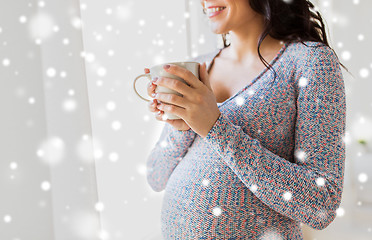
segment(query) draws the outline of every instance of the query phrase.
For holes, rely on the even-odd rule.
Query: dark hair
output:
[[[321,42],[328,46],[337,55],[334,50],[330,47],[327,39],[327,35],[325,31],[325,26],[322,18],[319,12],[314,10],[314,5],[308,0],[247,0],[254,11],[264,16],[264,22],[265,26],[263,32],[260,37],[257,49],[259,57],[266,67],[270,69],[271,67],[262,56],[259,49],[262,42],[267,35],[270,35],[272,38],[288,42],[300,42],[307,46],[303,41],[312,41]],[[223,33],[222,36],[224,47],[227,47],[226,38],[227,33]],[[349,72],[349,71],[340,61],[340,65]],[[276,73],[274,69],[275,76],[276,78]],[[203,11],[205,15],[204,8]]]

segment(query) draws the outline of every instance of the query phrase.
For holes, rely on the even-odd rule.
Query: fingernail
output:
[[[163,68],[165,69],[169,69],[170,67],[170,65],[166,64],[168,65],[164,65]]]
[[[153,82],[157,81],[158,77],[153,77],[152,79],[152,83]]]

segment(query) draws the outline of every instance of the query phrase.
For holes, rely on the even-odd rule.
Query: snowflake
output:
[[[27,18],[24,16],[20,16],[19,20],[21,24],[22,23],[26,23],[27,22]]]
[[[325,179],[321,177],[320,177],[316,179],[316,184],[319,186],[324,186],[325,184]]]
[[[301,162],[304,162],[305,161],[306,153],[304,151],[300,150],[296,150],[295,155],[296,159]]]
[[[140,26],[144,26],[145,24],[145,20],[141,19],[140,21],[139,19],[139,24]]]
[[[56,70],[53,68],[48,68],[46,72],[46,74],[47,76],[53,78],[51,77],[55,77],[56,73]]]
[[[163,147],[164,148],[168,146],[168,145],[167,141],[163,140],[160,144],[162,148]]]
[[[345,212],[345,210],[341,207],[339,207],[336,211],[337,217],[341,217],[344,216]]]
[[[173,21],[168,21],[167,24],[168,27],[173,27],[174,24]]]
[[[110,51],[109,49],[107,53],[109,56],[113,56],[115,54],[114,50],[110,49]]]
[[[272,229],[270,229],[266,231],[259,237],[259,240],[283,240],[283,238],[280,233],[276,230]]]
[[[116,103],[114,101],[110,101],[106,103],[106,106],[107,110],[112,111],[116,109]]]
[[[74,16],[76,17],[71,18],[71,24],[74,28],[79,29],[81,29],[83,25],[83,23],[80,17]]]
[[[69,89],[68,92],[69,95],[72,96],[76,93],[75,92],[73,89]]]
[[[359,182],[364,183],[368,180],[368,175],[365,173],[360,173],[358,176],[358,178]]]
[[[43,7],[45,6],[45,2],[43,1],[39,1],[38,4],[38,6],[42,8]]]
[[[71,112],[75,110],[76,110],[77,106],[77,103],[75,99],[67,99],[63,101],[62,106],[64,111],[67,112]]]
[[[369,70],[365,68],[363,68],[359,71],[359,75],[363,78],[367,78],[369,75]]]
[[[104,210],[104,204],[101,202],[97,202],[95,205],[95,207],[96,211],[101,212]]]
[[[203,179],[202,183],[204,186],[208,186],[210,182],[210,180],[208,179]]]
[[[101,77],[105,76],[107,71],[106,70],[104,67],[99,67],[97,70],[97,75]]]
[[[64,38],[62,41],[62,42],[64,45],[68,45],[70,42],[68,38]]]
[[[99,232],[99,238],[103,240],[109,239],[110,238],[110,234],[105,230],[104,229],[100,229]]]
[[[107,15],[111,15],[113,11],[112,10],[111,8],[107,8],[105,11]]]
[[[301,77],[299,80],[299,86],[301,87],[305,87],[308,83],[308,79],[304,77]]]
[[[284,193],[283,196],[284,200],[289,201],[292,197],[292,196],[291,192],[288,192],[288,191]]]
[[[220,216],[222,212],[221,208],[217,207],[213,208],[213,215],[218,216]]]
[[[112,162],[117,162],[119,157],[118,153],[114,152],[111,152],[109,155],[109,160]]]
[[[41,184],[41,188],[43,191],[47,191],[50,190],[51,186],[50,182],[46,181],[43,181]]]
[[[235,101],[238,106],[241,106],[244,102],[244,98],[239,96],[239,97],[236,98]]]
[[[351,53],[348,51],[343,51],[341,54],[342,59],[346,61],[350,60],[351,56]]]
[[[256,184],[252,184],[250,187],[251,192],[253,192],[257,191],[258,188]]]
[[[11,162],[10,165],[10,169],[14,170],[17,169],[18,166],[16,162]]]
[[[115,130],[119,130],[121,127],[121,122],[117,120],[115,121],[113,121],[111,125],[111,127]]]
[[[250,89],[248,92],[249,95],[253,95],[255,92],[254,90]]]
[[[10,65],[10,60],[6,58],[7,59],[3,59],[2,63],[4,64],[2,65],[6,67]]]
[[[60,73],[60,77],[63,78],[64,78],[68,75],[67,74],[65,71],[61,71]]]
[[[12,221],[12,217],[9,215],[5,215],[4,218],[4,222],[7,223],[8,223]]]
[[[28,101],[30,104],[34,104],[35,102],[35,98],[34,97],[30,97],[28,100]]]

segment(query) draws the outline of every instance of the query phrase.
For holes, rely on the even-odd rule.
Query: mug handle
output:
[[[135,85],[137,80],[142,77],[146,77],[150,80],[149,81],[153,80],[151,78],[151,74],[147,73],[148,74],[142,74],[136,77],[133,83],[133,87],[136,94],[142,99],[148,102],[153,100],[149,100],[143,97],[137,92],[136,87]]]

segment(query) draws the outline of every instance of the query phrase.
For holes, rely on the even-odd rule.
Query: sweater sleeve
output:
[[[294,220],[301,222],[319,230],[324,229],[335,219],[337,209],[341,202],[343,184],[345,157],[345,147],[343,139],[345,131],[346,111],[346,103],[343,78],[337,57],[331,49],[322,46],[310,53],[307,62],[303,65],[298,78],[295,82],[297,107],[295,127],[295,145],[293,153],[295,158],[295,164],[275,154],[266,148],[257,140],[245,133],[240,126],[233,124],[223,112],[203,140],[208,142],[253,194],[273,210]]]
[[[189,130],[183,131],[175,129],[171,124],[165,123],[160,137],[156,143],[150,154],[147,159],[146,165],[147,173],[147,180],[149,184],[154,191],[159,192],[165,189],[168,180],[171,174],[180,161],[184,157],[195,138],[196,134],[191,128]]]

